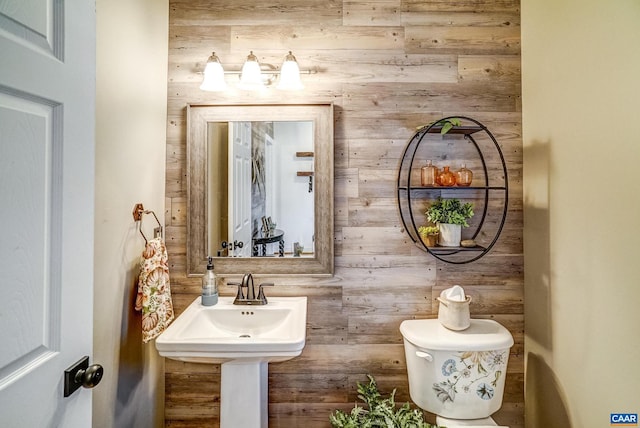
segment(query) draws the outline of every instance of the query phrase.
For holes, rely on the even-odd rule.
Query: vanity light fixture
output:
[[[304,88],[300,79],[300,71],[299,66],[295,57],[290,50],[286,56],[281,68],[281,72],[279,82],[277,88],[283,90],[300,90]]]
[[[224,78],[224,70],[217,56],[212,51],[212,54],[208,59],[205,67],[203,80],[200,89],[206,91],[222,91],[227,89],[227,85]]]
[[[225,71],[222,66],[215,52],[209,57],[204,71],[204,77],[200,89],[206,91],[223,91],[227,89],[227,85],[224,76],[227,74],[239,75],[240,81],[238,85],[239,88],[249,90],[260,90],[273,84],[277,78],[278,80],[277,89],[284,90],[300,90],[304,88],[300,78],[300,73],[309,74],[314,74],[318,71],[314,69],[306,70],[300,70],[299,66],[295,57],[291,51],[288,52],[280,69],[270,64],[261,64],[258,60],[257,56],[251,50],[241,70],[237,71]]]
[[[258,59],[251,50],[242,68],[240,76],[240,84],[238,85],[241,89],[252,90],[259,90],[264,88],[265,85]]]

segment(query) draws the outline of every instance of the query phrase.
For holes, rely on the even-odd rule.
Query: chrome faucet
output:
[[[257,297],[255,291],[253,277],[250,273],[244,275],[241,283],[228,283],[228,285],[237,285],[238,287],[237,293],[233,303],[235,305],[266,305],[268,302],[264,293],[263,287],[268,286],[273,286],[273,283],[260,283]],[[243,288],[247,288],[246,296],[243,292]]]

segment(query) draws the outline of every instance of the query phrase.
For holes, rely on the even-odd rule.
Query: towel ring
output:
[[[154,228],[154,238],[162,237],[163,227],[154,211],[150,210],[144,210],[143,203],[139,203],[134,206],[133,215],[134,221],[140,222],[139,229],[140,233],[144,239],[146,244],[148,244],[148,241],[142,230],[142,218],[143,214],[152,214],[154,217],[159,227]]]

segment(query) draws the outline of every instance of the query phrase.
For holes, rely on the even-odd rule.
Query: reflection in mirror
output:
[[[271,122],[209,122],[207,126],[208,222],[208,253],[219,256],[248,257],[254,256],[301,257],[314,256],[314,204],[312,176],[298,174],[313,172],[313,121],[276,121]]]
[[[216,272],[224,274],[254,273],[259,274],[300,274],[325,275],[333,273],[333,117],[331,104],[307,105],[188,105],[187,167],[188,173],[187,273],[191,276],[202,275],[208,254],[215,257]]]

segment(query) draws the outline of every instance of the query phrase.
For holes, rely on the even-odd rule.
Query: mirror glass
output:
[[[332,108],[330,104],[300,105],[188,106],[188,232],[187,243],[188,275],[203,274],[208,254],[215,258],[215,270],[219,273],[306,274],[325,275],[333,272],[333,129]]]
[[[207,126],[207,166],[208,184],[207,225],[208,253],[220,257],[311,257],[314,251],[313,151],[313,121],[238,122],[209,122]]]

